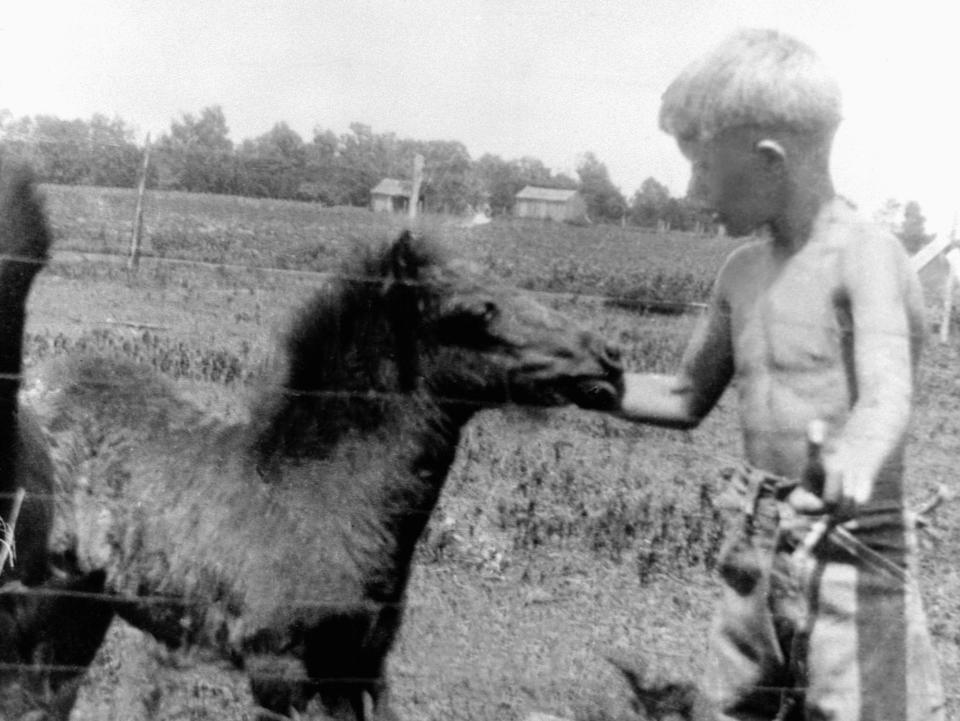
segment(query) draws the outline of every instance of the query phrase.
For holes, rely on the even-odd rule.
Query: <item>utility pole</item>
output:
[[[143,201],[151,151],[151,140],[149,132],[146,137],[143,163],[139,180],[134,223],[127,269],[136,270],[139,264],[143,219]]]
[[[408,216],[411,220],[417,217],[424,162],[424,157],[420,154],[416,154],[414,158],[413,177],[410,197],[408,207]]]

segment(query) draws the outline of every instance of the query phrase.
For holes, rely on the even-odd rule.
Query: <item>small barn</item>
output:
[[[545,188],[530,186],[525,186],[515,197],[514,215],[518,218],[550,219],[557,221],[571,221],[583,219],[586,214],[586,204],[581,194],[577,190]]]
[[[384,178],[371,191],[371,209],[376,212],[404,213],[408,211],[413,181]]]

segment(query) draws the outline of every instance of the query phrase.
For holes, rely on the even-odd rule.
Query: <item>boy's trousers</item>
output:
[[[720,721],[944,721],[942,686],[915,577],[915,536],[909,516],[897,507],[865,509],[854,521],[829,532],[811,552],[797,551],[812,525],[811,519],[799,517],[780,499],[786,494],[779,479],[746,468],[730,480],[742,503],[736,531],[726,545],[719,567],[725,589],[712,632],[705,687]]]

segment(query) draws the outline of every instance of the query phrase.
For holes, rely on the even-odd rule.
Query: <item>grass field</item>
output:
[[[723,531],[715,503],[718,470],[740,457],[733,401],[728,395],[701,428],[689,433],[637,427],[576,409],[485,411],[468,427],[442,500],[421,549],[410,589],[410,614],[390,663],[397,707],[409,719],[518,719],[535,709],[592,720],[630,718],[627,689],[603,656],[615,652],[670,678],[697,678],[716,585],[711,569]],[[313,205],[170,193],[149,195],[145,223],[148,256],[136,275],[89,252],[124,253],[128,242],[134,202],[130,191],[47,187],[59,254],[30,299],[30,364],[84,344],[149,363],[179,380],[185,394],[225,415],[240,415],[256,369],[267,361],[283,320],[324,278],[266,270],[276,268],[330,272],[355,237],[395,233],[400,221],[355,209],[321,209]],[[454,219],[429,219],[424,224],[465,254],[623,344],[631,369],[666,370],[676,363],[696,314],[642,314],[608,303],[610,297],[679,305],[703,301],[720,262],[735,243],[727,239],[647,234],[614,228],[502,222],[466,229]],[[167,653],[118,624],[84,690],[73,721],[151,719],[242,719],[246,690],[242,676],[197,659]],[[932,343],[925,355],[910,457],[909,486],[913,499],[925,497],[940,483],[953,484],[960,427],[960,347]],[[942,539],[922,555],[922,585],[950,699],[948,718],[960,717],[960,502],[938,513]],[[177,258],[227,266],[167,263]]]

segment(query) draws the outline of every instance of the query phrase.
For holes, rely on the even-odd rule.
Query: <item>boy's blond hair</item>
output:
[[[831,138],[841,119],[841,94],[836,81],[812,49],[797,39],[774,30],[751,30],[737,32],[707,54],[687,67],[671,84],[663,95],[660,117],[661,128],[681,141],[705,141],[727,129],[748,126],[783,130]]]

